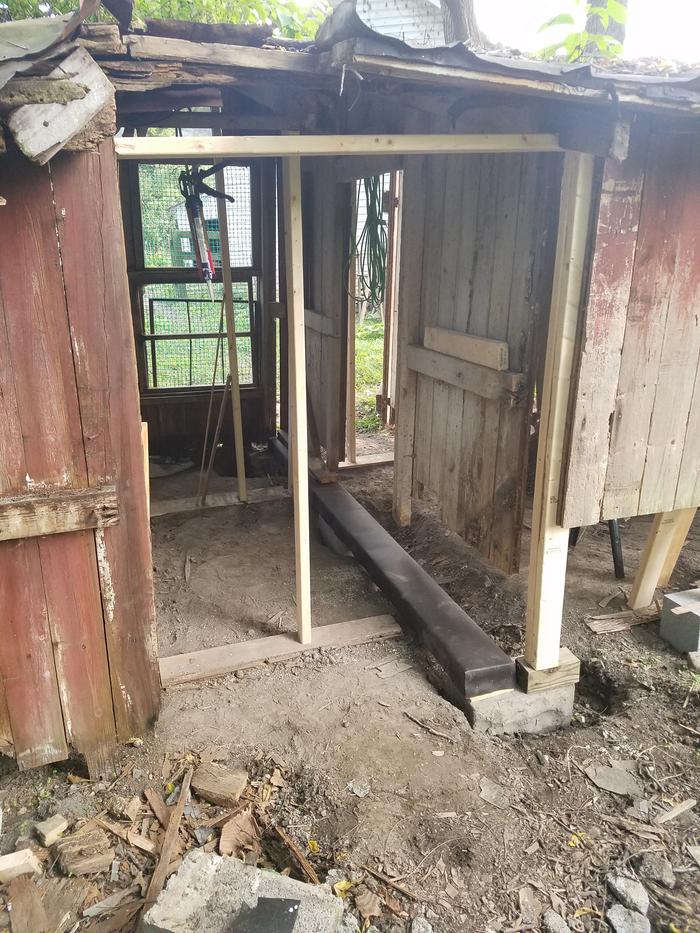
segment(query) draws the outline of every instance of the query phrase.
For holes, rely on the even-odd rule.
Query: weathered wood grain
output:
[[[57,210],[65,209],[65,219],[59,228],[68,308],[90,485],[114,482],[120,504],[120,524],[96,531],[96,545],[117,736],[123,740],[144,733],[155,721],[160,703],[151,558],[137,382],[116,164],[111,143],[103,143],[98,153],[63,154],[51,163]],[[89,238],[84,235],[86,223],[95,234]]]
[[[101,489],[60,491],[6,498],[0,499],[0,540],[13,540],[46,535],[59,534],[111,525],[118,523],[118,501],[114,487],[110,486]]]
[[[517,402],[521,397],[524,380],[522,373],[501,372],[418,346],[410,346],[407,352],[409,367],[433,380],[451,384],[482,398],[505,402],[511,404]]]
[[[571,422],[561,520],[566,527],[577,527],[596,523],[600,518],[609,453],[611,425],[614,411],[637,247],[648,138],[643,134],[625,162],[606,159],[598,212],[589,289]]]

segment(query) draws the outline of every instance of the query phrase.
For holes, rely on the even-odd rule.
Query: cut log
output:
[[[231,807],[238,801],[248,782],[248,773],[243,770],[233,770],[213,764],[203,764],[197,769],[192,779],[192,789],[196,794],[212,804],[223,807]]]
[[[79,48],[68,56],[50,73],[49,78],[68,78],[78,85],[88,89],[85,97],[62,104],[28,104],[15,110],[7,120],[7,124],[22,152],[29,158],[41,164],[45,163],[107,106],[114,108],[114,88],[107,77],[85,49]]]
[[[85,832],[77,833],[60,840],[53,846],[60,870],[66,875],[85,875],[103,871],[110,867],[115,857],[115,853],[105,832],[100,827]]]

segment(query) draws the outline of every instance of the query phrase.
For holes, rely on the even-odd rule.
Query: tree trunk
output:
[[[598,14],[589,12],[586,21],[586,31],[595,35],[605,35],[617,40],[622,47],[624,42],[626,31],[626,23],[620,23],[610,17],[607,28],[604,28]],[[619,4],[627,9],[628,5],[628,0],[618,0]]]
[[[440,0],[443,13],[445,41],[449,43],[456,42],[463,42],[472,47],[483,47],[484,43],[483,38],[478,27],[474,10],[474,0]]]

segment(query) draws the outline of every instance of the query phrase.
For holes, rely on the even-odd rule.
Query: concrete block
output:
[[[575,683],[548,690],[526,693],[516,690],[499,691],[468,699],[465,710],[469,723],[475,731],[490,734],[508,734],[521,733],[534,734],[551,731],[569,725],[572,717],[575,692]]]
[[[145,933],[222,933],[237,929],[270,929],[270,911],[280,907],[279,901],[285,901],[295,920],[290,927],[296,933],[339,933],[343,917],[343,902],[332,894],[327,886],[309,885],[270,871],[264,871],[246,865],[237,859],[196,850],[188,854],[178,872],[173,875],[155,903],[144,916],[141,929]]]
[[[666,595],[664,598],[659,633],[660,637],[680,652],[695,652],[700,650],[700,589],[695,589]],[[673,611],[680,608],[688,609],[682,615]]]

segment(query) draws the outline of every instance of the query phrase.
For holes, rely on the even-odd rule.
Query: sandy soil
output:
[[[437,933],[540,930],[540,912],[553,906],[575,931],[606,930],[606,873],[612,869],[633,870],[637,854],[654,849],[666,854],[677,873],[674,891],[648,883],[655,931],[700,931],[700,870],[686,847],[700,844],[698,807],[659,827],[653,818],[700,790],[700,693],[682,658],[658,639],[654,623],[608,636],[594,636],[583,620],[615,586],[606,528],[587,530],[571,555],[563,641],[583,662],[583,678],[571,729],[541,737],[489,738],[471,732],[462,713],[442,697],[440,669],[408,638],[378,645],[314,653],[287,663],[248,671],[210,683],[167,690],[156,734],[122,756],[137,765],[127,789],[136,790],[160,771],[163,757],[195,752],[259,770],[262,762],[281,767],[287,782],[276,816],[305,850],[323,878],[331,867],[353,876],[365,863],[400,880],[415,898],[397,897],[408,916],[425,915]],[[290,509],[267,505],[156,519],[153,524],[161,651],[165,654],[291,627],[292,590]],[[478,622],[512,654],[519,652],[524,611],[524,574],[506,579],[436,521],[429,502],[419,503],[412,527],[397,532],[390,520],[391,470],[353,474],[347,486]],[[75,798],[97,809],[100,791],[65,781],[69,765],[19,775],[10,768],[0,785],[5,813],[3,851],[39,816],[54,812]],[[386,611],[382,600],[360,569],[314,542],[314,613],[320,623]],[[599,789],[584,772],[588,764],[618,761],[638,777],[643,804]],[[700,527],[696,524],[672,582],[677,590],[700,577]],[[640,520],[625,524],[622,537],[630,580],[650,523]],[[384,908],[374,928],[395,933],[410,929],[410,922]],[[391,677],[379,665],[390,659],[400,660]],[[349,786],[369,785],[368,795],[359,798]],[[183,578],[186,554],[191,557],[189,582]]]

